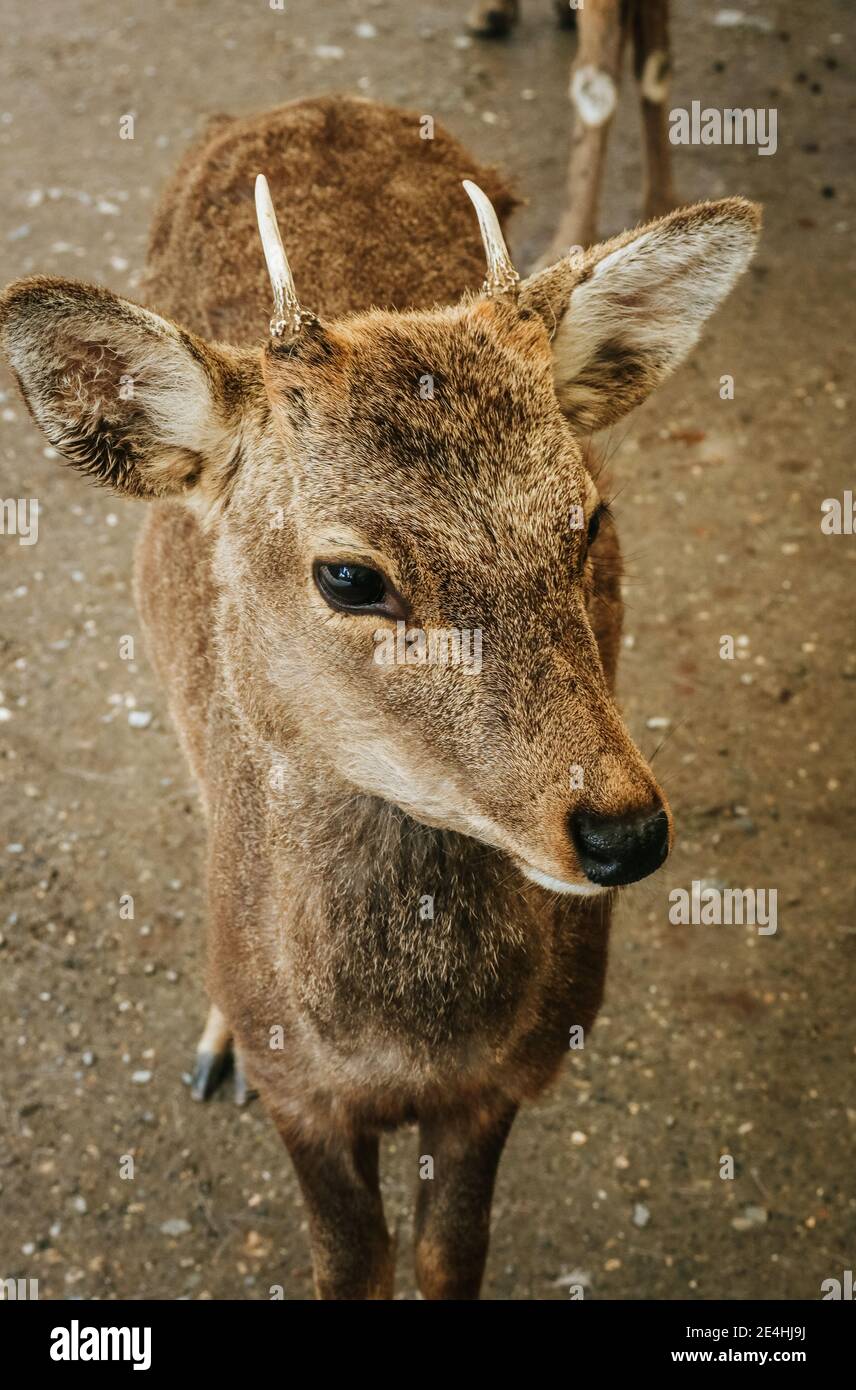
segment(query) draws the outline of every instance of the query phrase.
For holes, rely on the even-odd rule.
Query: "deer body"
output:
[[[629,410],[681,358],[750,255],[757,215],[738,199],[688,210],[533,277],[518,292],[472,295],[483,272],[477,232],[459,180],[474,176],[504,215],[514,198],[444,133],[420,142],[416,115],[330,97],[215,126],[175,175],[152,229],[148,297],[157,315],[90,287],[41,279],[19,282],[0,300],[0,337],[38,424],[77,467],[153,504],[137,545],[136,594],[147,642],[202,796],[208,831],[208,987],[215,1009],[204,1048],[234,1041],[294,1160],[309,1215],[316,1288],[325,1297],[390,1297],[394,1262],[378,1189],[378,1136],[384,1128],[415,1120],[435,1175],[418,1183],[416,1273],[425,1297],[476,1297],[486,1256],[494,1172],[516,1109],[555,1075],[573,1027],[591,1028],[602,997],[612,886],[645,875],[664,858],[672,830],[661,792],[623,725],[611,698],[621,617],[618,543],[592,475],[577,437]],[[291,339],[256,347],[269,300],[255,239],[247,176],[264,167],[281,207],[296,285],[315,312]],[[373,658],[374,630],[404,620],[426,629],[464,627],[485,633],[482,674],[433,666],[383,668]],[[135,381],[134,402],[118,401],[112,389],[121,374]]]
[[[438,1125],[463,1145],[471,1131],[503,1132],[519,1101],[537,1094],[561,1064],[572,1026],[591,1027],[602,995],[609,921],[609,901],[577,903],[525,882],[501,854],[466,836],[423,825],[377,797],[354,798],[352,786],[321,771],[305,748],[283,749],[277,762],[263,739],[247,737],[217,663],[216,546],[184,505],[162,502],[151,509],[137,546],[136,592],[150,653],[169,695],[171,710],[200,783],[209,824],[209,993],[228,1020],[248,1071],[290,1147],[311,1166],[317,1149],[340,1149],[344,1166],[361,1138],[421,1116],[434,1135],[419,1152],[436,1149]],[[480,241],[459,190],[461,175],[470,173],[486,188],[497,182],[449,142],[448,199],[442,217],[467,222],[456,241],[429,240],[423,265],[405,235],[385,248],[389,261],[408,268],[400,306],[452,301],[483,275]],[[219,329],[231,342],[257,338],[269,293],[237,299],[235,320],[222,324],[204,306],[218,300],[219,265],[198,274],[193,243],[183,238],[162,282],[158,278],[159,224],[153,231],[152,299],[159,309],[206,336]],[[321,284],[295,256],[295,272],[310,302],[356,312],[388,298],[389,280],[362,268],[357,255],[344,304],[340,283]],[[295,246],[353,246],[353,220],[366,184],[364,168],[350,164],[348,183],[336,186],[336,223],[315,229],[309,205],[306,224],[288,231]],[[199,177],[213,205],[230,204],[215,180],[223,143],[237,177],[259,164],[256,126],[217,132],[214,151],[200,151]],[[616,543],[605,586],[611,605],[601,634],[607,661],[613,665],[620,621]],[[306,150],[303,170],[279,170],[269,154],[264,166],[300,207],[300,174],[312,178],[311,152]],[[277,149],[294,157],[293,129],[315,113],[308,102],[279,120]],[[192,223],[193,210],[181,204],[191,193],[179,174],[171,216]],[[245,225],[247,262],[258,262],[256,227]],[[272,1027],[285,1030],[282,1048],[270,1048]],[[419,916],[424,895],[433,898],[432,917]],[[221,236],[232,246],[235,230],[224,222]],[[271,768],[281,771],[279,788],[271,790]],[[376,161],[377,149],[368,142],[364,157]],[[494,202],[513,204],[497,187]],[[415,178],[409,196],[422,196]]]

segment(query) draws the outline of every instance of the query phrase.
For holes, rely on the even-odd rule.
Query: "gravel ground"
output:
[[[622,700],[633,732],[655,761],[676,815],[679,842],[664,872],[625,894],[617,916],[606,1006],[589,1047],[571,1058],[558,1085],[517,1123],[500,1172],[486,1298],[563,1299],[576,1281],[595,1299],[813,1298],[856,1259],[852,762],[856,668],[852,614],[856,536],[821,534],[820,502],[852,488],[853,22],[847,3],[817,0],[810,13],[770,0],[740,6],[750,25],[714,26],[717,5],[676,2],[674,102],[777,108],[778,152],[766,158],[749,148],[678,149],[675,170],[685,199],[741,192],[764,202],[767,227],[758,259],[686,368],[612,436],[618,515],[629,566]],[[128,580],[140,506],[88,489],[45,450],[6,374],[0,377],[0,495],[41,500],[39,544],[0,535],[1,824],[0,829],[0,1277],[38,1277],[42,1298],[266,1298],[277,1283],[291,1299],[311,1293],[304,1215],[290,1165],[258,1103],[239,1112],[224,1093],[202,1108],[182,1084],[206,1007],[200,980],[202,831],[187,773],[148,665],[118,658],[120,636],[138,633]],[[156,192],[205,113],[240,112],[330,90],[358,91],[434,114],[479,155],[504,165],[529,202],[517,219],[512,249],[523,264],[546,243],[562,200],[569,115],[565,93],[574,35],[556,32],[549,4],[529,2],[519,33],[507,44],[467,40],[461,4],[288,0],[282,13],[257,0],[132,4],[122,0],[73,0],[28,6],[0,2],[0,282],[33,271],[78,276],[134,296]],[[693,881],[777,890],[778,929],[770,936],[744,926],[672,926],[668,893]],[[638,220],[641,182],[635,97],[629,79],[611,150],[602,221],[605,234]],[[407,1245],[416,1165],[415,1136],[405,1130],[385,1143],[385,1202],[402,1240],[398,1295],[415,1296]],[[119,140],[119,117],[135,114],[135,140]],[[719,399],[721,375],[735,377],[735,399]],[[735,660],[720,659],[721,635],[735,637]],[[119,898],[134,895],[134,920],[120,917]],[[721,1156],[734,1156],[734,1180],[720,1179]]]

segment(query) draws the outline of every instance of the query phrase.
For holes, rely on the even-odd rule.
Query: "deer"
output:
[[[199,791],[207,838],[206,984],[211,1008],[196,1057],[194,1091],[209,1095],[231,1049],[278,1130],[293,1163],[307,1213],[315,1296],[324,1299],[392,1298],[396,1258],[379,1186],[379,1140],[389,1129],[419,1126],[414,1271],[424,1299],[480,1297],[497,1167],[516,1113],[557,1077],[574,1029],[587,1039],[603,997],[611,914],[618,891],[663,865],[675,834],[669,802],[625,725],[614,696],[622,614],[620,547],[591,435],[624,416],[678,366],[750,260],[759,230],[759,208],[737,197],[685,207],[523,278],[511,262],[503,230],[517,199],[498,171],[480,164],[443,128],[422,139],[418,114],[357,98],[330,96],[288,103],[260,115],[216,118],[187,153],[160,201],[151,232],[142,304],[76,280],[35,275],[12,282],[0,300],[0,343],[36,425],[68,463],[92,481],[146,505],[135,553],[135,594],[145,641]],[[482,633],[480,670],[428,659],[412,635],[443,629]],[[407,659],[377,661],[378,639],[404,631]],[[273,204],[285,210],[286,254]]]
[[[644,214],[650,219],[672,210],[678,203],[672,180],[666,103],[672,66],[669,30],[669,0],[554,0],[554,9],[561,28],[577,28],[577,50],[572,67],[568,93],[574,113],[565,205],[544,263],[557,259],[570,246],[589,246],[596,240],[598,211],[610,128],[617,105],[625,47],[632,46],[634,76],[638,86],[642,123],[645,173]],[[520,0],[475,0],[467,18],[471,33],[484,38],[506,37],[520,19]]]

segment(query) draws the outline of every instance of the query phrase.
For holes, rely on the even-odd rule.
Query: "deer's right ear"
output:
[[[677,367],[697,341],[706,320],[720,304],[751,260],[760,227],[760,209],[739,197],[688,207],[591,249],[577,260],[566,259],[531,277],[519,287],[519,307],[540,314],[552,339],[554,384],[560,405],[577,428],[588,433],[613,423],[642,401]]]
[[[50,443],[76,467],[100,483],[137,497],[158,497],[184,494],[196,487],[213,499],[239,447],[241,382],[239,369],[220,348],[214,348],[169,321],[106,290],[78,282],[38,276],[13,283],[0,298],[0,345],[16,376],[30,412]]]

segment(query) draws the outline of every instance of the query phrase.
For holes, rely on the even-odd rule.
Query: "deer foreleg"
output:
[[[671,62],[669,39],[669,0],[638,0],[635,6],[633,21],[634,71],[639,87],[642,114],[645,163],[644,215],[648,218],[658,217],[677,205],[672,183],[670,146],[667,129],[667,104]]]
[[[474,1116],[429,1118],[420,1122],[420,1179],[416,1215],[416,1269],[419,1288],[426,1299],[478,1299],[489,1244],[491,1204],[498,1165],[517,1107],[508,1106]]]

